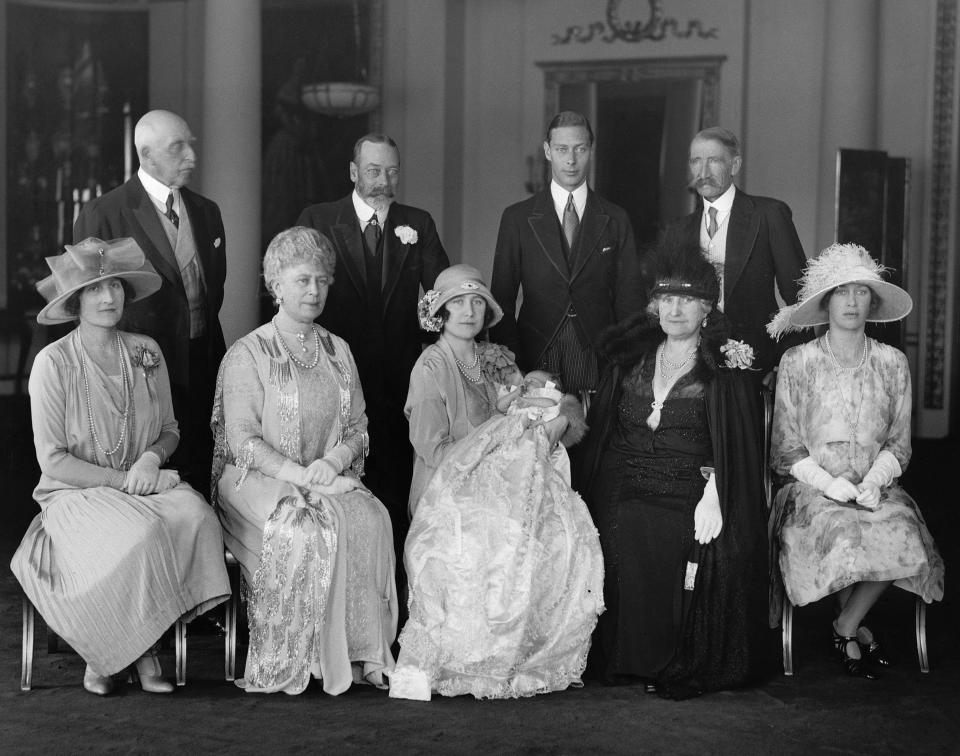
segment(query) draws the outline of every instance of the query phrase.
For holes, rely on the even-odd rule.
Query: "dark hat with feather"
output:
[[[646,255],[645,270],[650,286],[650,306],[647,311],[626,319],[606,329],[601,335],[599,347],[609,361],[622,365],[633,364],[648,350],[661,342],[665,336],[656,313],[656,301],[660,296],[678,295],[694,297],[709,302],[712,309],[706,317],[706,325],[701,327],[699,351],[705,368],[712,371],[724,360],[719,348],[726,343],[729,336],[729,325],[722,312],[717,309],[720,292],[720,280],[716,269],[706,258],[699,244],[698,236],[679,230],[669,230]]]

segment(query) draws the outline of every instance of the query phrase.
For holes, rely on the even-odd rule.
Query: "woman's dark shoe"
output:
[[[862,626],[858,629],[857,636],[862,656],[870,662],[885,667],[891,665],[891,661],[882,645],[868,628]]]
[[[833,642],[834,648],[838,651],[841,663],[849,676],[857,677],[871,680],[878,679],[879,675],[870,668],[864,659],[851,657],[848,652],[848,644],[852,643],[859,647],[859,643],[856,636],[841,636],[834,629],[833,634]]]

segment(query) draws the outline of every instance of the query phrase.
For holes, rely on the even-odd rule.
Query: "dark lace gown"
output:
[[[680,377],[665,400],[658,427],[653,431],[646,423],[652,410],[654,359],[645,359],[625,374],[609,444],[604,451],[591,498],[605,560],[605,614],[601,616],[596,636],[598,671],[607,681],[633,677],[654,680],[673,658],[681,639],[687,566],[695,551],[693,513],[706,485],[700,467],[711,465],[712,452],[703,386],[692,371]]]

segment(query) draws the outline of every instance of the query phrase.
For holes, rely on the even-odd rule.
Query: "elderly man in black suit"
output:
[[[195,140],[185,120],[170,111],[156,110],[146,113],[135,126],[134,140],[140,164],[139,172],[122,185],[83,206],[74,226],[74,241],[93,236],[103,239],[133,236],[163,281],[158,292],[125,308],[120,328],[150,336],[158,342],[169,366],[174,412],[180,425],[181,439],[171,463],[194,488],[208,496],[213,442],[209,426],[217,371],[226,346],[218,314],[223,300],[226,269],[226,253],[224,229],[218,204],[186,188],[196,164]]]
[[[366,403],[370,449],[364,481],[391,513],[399,559],[408,525],[407,502],[414,461],[404,409],[411,369],[421,353],[424,334],[420,329],[416,309],[421,290],[430,290],[438,274],[450,264],[429,213],[394,201],[400,176],[400,155],[396,143],[386,135],[368,134],[357,140],[349,170],[355,191],[338,201],[307,206],[297,223],[316,229],[332,241],[337,253],[337,272],[319,323],[347,341],[356,361]]]
[[[783,202],[773,198],[748,195],[733,184],[742,164],[740,145],[734,133],[718,126],[701,130],[691,141],[689,157],[691,184],[699,195],[698,206],[692,214],[674,222],[674,229],[699,238],[701,248],[721,273],[722,291],[718,305],[730,321],[735,337],[749,343],[756,351],[755,365],[763,376],[776,366],[784,349],[796,341],[775,343],[767,335],[764,327],[779,306],[776,300],[775,287],[786,304],[795,304],[806,258],[792,219],[790,208]]]
[[[505,314],[490,338],[513,349],[522,371],[540,368],[559,374],[567,392],[592,392],[598,387],[600,363],[594,348],[602,328],[642,308],[647,302],[632,228],[625,210],[588,189],[587,180],[594,147],[593,133],[588,120],[579,113],[564,111],[552,118],[543,147],[553,177],[547,189],[507,208],[502,215],[494,259],[491,291]],[[524,299],[518,316],[515,309],[520,289]]]

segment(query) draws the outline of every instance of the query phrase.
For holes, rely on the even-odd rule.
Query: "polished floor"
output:
[[[97,698],[81,689],[83,662],[69,650],[48,654],[42,621],[38,621],[33,691],[20,692],[20,592],[7,564],[36,508],[29,496],[37,476],[26,404],[20,399],[0,398],[0,498],[3,508],[0,535],[0,753],[301,753],[512,753],[535,754],[616,753],[764,754],[769,753],[911,754],[960,753],[960,603],[951,591],[960,520],[960,502],[952,481],[960,456],[960,442],[917,442],[904,485],[916,495],[947,562],[947,600],[928,611],[930,674],[920,674],[913,642],[913,604],[910,596],[894,588],[876,608],[871,624],[884,634],[899,663],[880,681],[870,682],[844,677],[828,648],[830,608],[825,602],[796,611],[795,650],[797,673],[792,679],[776,673],[759,686],[678,703],[647,696],[637,687],[608,687],[589,683],[581,689],[516,701],[476,701],[471,698],[437,699],[429,703],[393,701],[382,691],[360,686],[335,699],[313,687],[298,697],[248,695],[223,680],[222,637],[188,632],[187,685],[168,696],[149,695],[124,682],[110,698]],[[173,651],[160,654],[166,671],[173,675]]]

